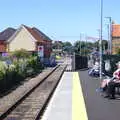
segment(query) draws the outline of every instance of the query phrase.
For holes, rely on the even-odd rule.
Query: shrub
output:
[[[35,73],[42,69],[42,64],[41,66],[40,61],[39,63],[37,57],[33,57],[31,56],[27,61],[27,68],[32,69],[33,69],[33,75],[35,71]]]
[[[116,51],[116,53],[120,55],[120,48],[117,48]]]
[[[21,50],[17,50],[12,53],[11,54],[12,57],[16,57],[18,59],[22,58],[26,58],[29,57],[30,53],[24,49],[19,49]]]
[[[26,58],[22,57],[22,56],[21,54],[21,58],[20,55],[19,55],[17,59],[13,59],[12,63],[11,61],[10,64],[7,65],[7,59],[6,62],[4,62],[0,61],[0,92],[3,91],[3,92],[7,90],[8,89],[9,89],[18,83],[20,83],[22,79],[23,80],[28,76],[34,75],[39,72],[43,69],[40,63],[39,61],[38,63],[37,57],[34,57],[30,56]]]
[[[6,69],[7,71],[8,67],[5,62],[0,61],[0,81],[2,78],[3,80],[6,73]]]

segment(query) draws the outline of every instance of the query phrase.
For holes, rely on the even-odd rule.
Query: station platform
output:
[[[44,113],[41,119],[42,120],[88,120],[85,104],[82,91],[81,86],[80,80],[78,72],[64,72],[64,73],[54,93]]]

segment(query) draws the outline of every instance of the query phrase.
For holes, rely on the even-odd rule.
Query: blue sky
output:
[[[52,39],[56,40],[69,41],[73,42],[80,39],[80,33],[82,33],[82,39],[84,39],[85,35],[94,37],[98,37],[98,30],[100,27],[100,0],[1,0],[0,9],[0,31],[1,31],[8,27],[12,27],[16,28],[23,24],[30,26],[34,26],[38,28],[46,34]],[[120,9],[119,4],[120,6],[120,1],[118,0],[104,0],[104,4],[103,15],[105,17],[107,16],[111,16],[114,21],[119,24],[120,22],[120,17],[119,13]],[[104,18],[103,21],[103,34],[104,38],[107,38],[107,25],[106,25],[109,21]]]

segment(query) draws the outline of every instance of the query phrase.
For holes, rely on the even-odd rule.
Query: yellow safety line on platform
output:
[[[72,120],[88,120],[88,118],[87,114],[84,100],[81,86],[79,77],[78,72],[74,72],[73,75],[73,83],[72,98]]]

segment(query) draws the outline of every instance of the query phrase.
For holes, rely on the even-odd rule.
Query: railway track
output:
[[[0,116],[0,120],[36,120],[40,119],[40,116],[42,116],[44,110],[52,95],[62,75],[66,67],[66,65],[61,65],[58,67],[48,76],[41,82],[37,85],[31,90],[26,94],[19,100],[13,105],[5,112]]]

